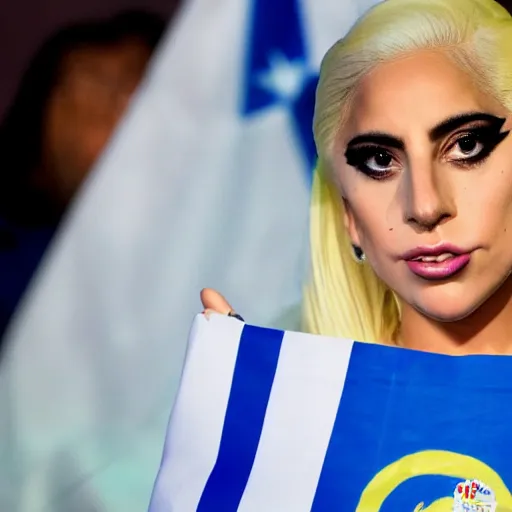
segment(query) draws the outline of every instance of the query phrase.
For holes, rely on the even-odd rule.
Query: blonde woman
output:
[[[314,133],[319,157],[312,193],[310,237],[312,269],[304,300],[304,331],[446,354],[512,354],[512,135],[512,16],[494,0],[387,0],[374,7],[327,53],[322,64],[314,120]],[[512,510],[512,495],[496,470],[469,456],[448,452],[428,451],[403,457],[380,472],[363,492],[356,511],[379,510],[386,497],[402,482],[414,476],[437,475],[481,480],[495,492],[499,504]],[[201,296],[205,310],[235,315],[230,305],[214,290],[203,290]],[[458,510],[453,497],[442,498],[426,507],[420,503],[415,510],[443,511]]]
[[[512,121],[512,16],[494,0],[387,0],[372,8],[327,54],[322,62],[314,120],[314,132],[319,158],[313,186],[311,213],[311,280],[305,292],[304,331],[448,354],[512,354],[512,136],[508,136]],[[205,309],[225,313],[232,309],[213,289],[201,292]]]

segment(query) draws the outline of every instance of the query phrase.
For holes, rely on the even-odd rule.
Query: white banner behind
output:
[[[301,294],[301,281],[307,262],[307,224],[310,174],[313,160],[310,129],[315,77],[323,53],[373,1],[367,0],[190,0],[160,51],[135,103],[82,194],[40,272],[11,331],[0,374],[0,509],[17,512],[140,512],[146,508],[159,464],[167,421],[180,376],[189,325],[200,306],[198,292],[204,286],[219,288],[245,317],[258,324],[292,328]]]

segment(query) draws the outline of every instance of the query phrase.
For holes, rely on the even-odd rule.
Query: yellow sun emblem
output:
[[[378,473],[365,488],[361,496],[356,512],[378,512],[387,498],[398,486],[411,478],[421,476],[444,476],[456,478],[463,480],[470,479],[477,479],[485,484],[493,491],[499,506],[498,510],[512,510],[512,495],[501,478],[492,468],[480,461],[468,456],[446,451],[440,451],[430,450],[406,456],[391,464]],[[452,512],[454,508],[454,497],[441,497],[426,507],[424,503],[420,503],[415,507],[414,512]]]

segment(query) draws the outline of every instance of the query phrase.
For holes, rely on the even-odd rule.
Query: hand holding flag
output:
[[[154,489],[150,512],[219,510],[230,512],[261,510],[388,512],[405,511],[451,512],[480,510],[494,512],[512,507],[512,472],[508,425],[512,424],[512,411],[502,405],[512,399],[512,358],[496,356],[449,356],[252,326],[221,315],[212,315],[209,322],[200,314],[194,323],[178,398],[170,420],[161,467]]]

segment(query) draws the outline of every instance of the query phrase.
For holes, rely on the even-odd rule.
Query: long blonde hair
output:
[[[468,70],[481,88],[495,96],[503,105],[512,111],[512,16],[494,0],[386,0],[372,8],[351,30],[346,37],[336,43],[326,55],[322,63],[316,99],[314,122],[314,134],[319,158],[313,185],[310,222],[310,238],[312,274],[305,292],[304,329],[313,333],[350,338],[362,341],[389,343],[394,341],[400,325],[400,307],[393,291],[380,280],[367,263],[361,264],[354,259],[349,238],[343,223],[344,209],[340,194],[332,179],[330,162],[334,141],[340,129],[353,92],[361,78],[380,63],[388,61],[402,54],[423,49],[442,49],[459,65]]]

